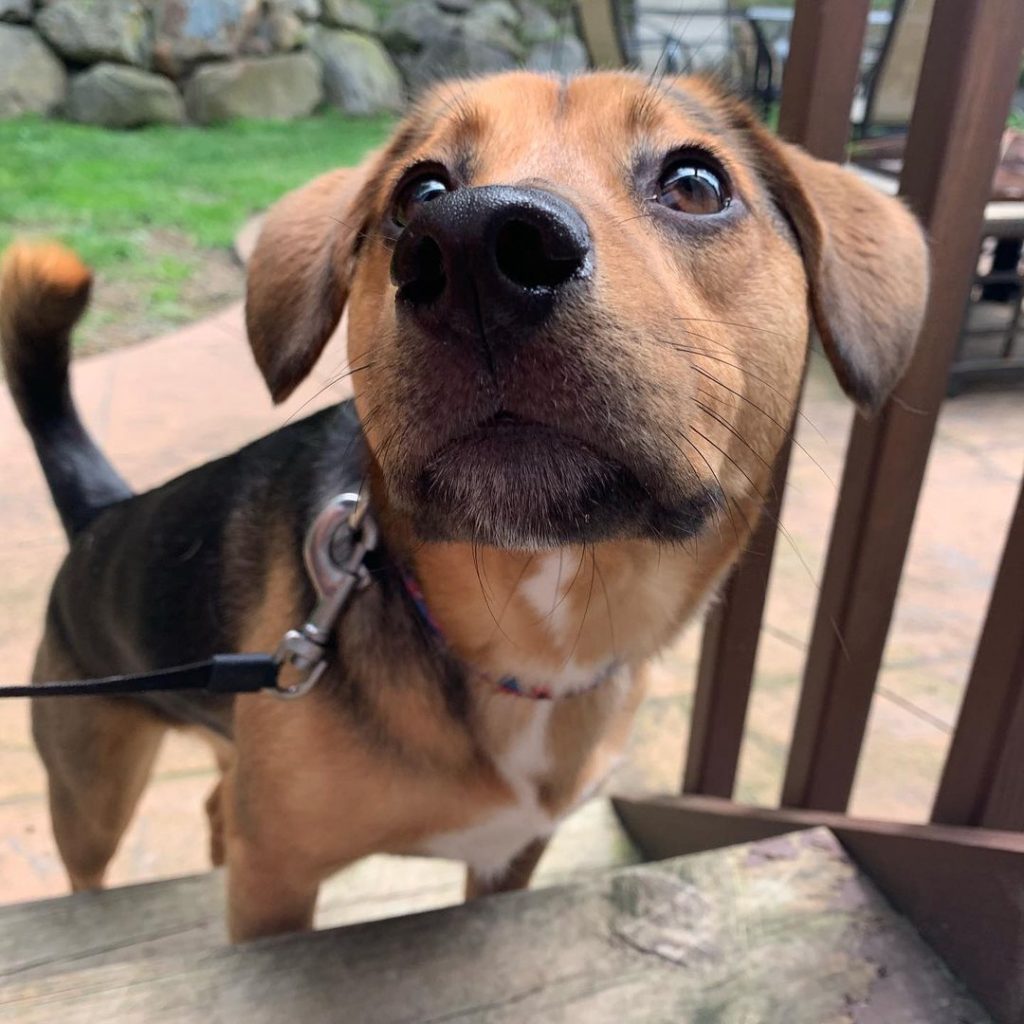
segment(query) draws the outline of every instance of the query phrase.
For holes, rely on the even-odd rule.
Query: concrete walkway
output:
[[[946,404],[870,728],[865,766],[857,780],[855,812],[913,820],[924,818],[935,786],[1024,461],[1024,401],[1020,393],[969,394]],[[74,367],[74,387],[85,421],[135,487],[148,487],[344,395],[326,384],[343,368],[343,345],[335,338],[312,377],[284,407],[273,409],[246,349],[239,306],[201,323],[136,347],[83,360]],[[777,797],[819,574],[851,413],[820,357],[814,358],[786,507],[763,636],[748,739],[743,751],[739,796],[766,804]],[[20,682],[28,677],[50,580],[65,547],[38,467],[5,391],[0,397],[0,659],[5,682]],[[213,782],[211,759],[198,742],[176,734],[167,741],[139,814],[113,864],[111,882],[122,883],[206,870],[206,843],[202,801]],[[30,742],[26,701],[0,702],[0,903],[57,894],[66,887],[45,813],[45,779]],[[675,789],[680,773],[699,632],[694,628],[658,665],[634,735],[631,755],[613,783],[618,789]],[[322,920],[332,923],[438,905],[458,899],[462,871],[442,862],[374,858],[342,876],[327,894]],[[561,834],[542,865],[541,880],[550,882],[631,858],[631,853],[599,800],[580,813]]]

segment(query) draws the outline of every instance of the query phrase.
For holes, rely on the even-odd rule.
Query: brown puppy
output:
[[[364,481],[385,542],[369,586],[345,612],[326,679],[302,701],[252,695],[225,702],[35,701],[35,734],[50,775],[55,832],[75,887],[99,885],[167,725],[190,721],[216,740],[225,776],[211,803],[215,850],[227,853],[231,934],[238,939],[310,926],[319,882],[353,860],[376,851],[432,853],[467,861],[470,894],[523,886],[558,821],[599,783],[622,748],[641,690],[641,667],[696,613],[743,548],[769,485],[772,463],[794,414],[812,317],[841,383],[862,406],[878,406],[901,375],[917,335],[926,292],[926,251],[918,226],[898,203],[768,135],[744,109],[696,80],[656,85],[631,74],[605,73],[565,80],[522,73],[442,87],[422,100],[386,147],[355,170],[330,173],[283,199],[269,214],[250,267],[247,314],[252,350],[277,401],[306,377],[346,307],[356,404],[316,416],[143,496],[131,497],[73,420],[60,353],[88,280],[72,261],[24,250],[10,259],[0,297],[5,362],[74,545],[56,584],[35,678],[55,678],[156,667],[227,650],[268,651],[308,612],[312,597],[299,554],[302,535],[320,504],[341,488]]]

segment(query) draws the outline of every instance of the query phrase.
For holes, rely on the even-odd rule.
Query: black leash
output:
[[[145,673],[120,675],[94,679],[44,682],[31,685],[0,687],[0,697],[119,696],[165,691],[204,691],[210,694],[250,693],[265,690],[276,690],[280,665],[274,656],[266,654],[223,654],[207,660]]]
[[[0,687],[0,697],[125,696],[164,691],[197,691],[221,695],[268,691],[284,699],[307,694],[323,675],[336,622],[353,593],[369,584],[369,576],[363,561],[377,543],[377,530],[364,499],[355,494],[342,494],[332,499],[316,517],[305,536],[304,562],[318,593],[318,602],[304,625],[286,633],[276,653],[218,654],[207,660],[148,672],[78,680],[40,682],[32,685]],[[289,670],[295,681],[281,685],[281,670]]]

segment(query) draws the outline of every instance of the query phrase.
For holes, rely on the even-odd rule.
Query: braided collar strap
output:
[[[617,662],[612,662],[585,686],[565,694],[556,694],[550,685],[532,685],[522,684],[515,676],[502,676],[494,682],[499,693],[533,700],[546,701],[579,696],[592,691],[612,677],[620,666]],[[446,642],[443,632],[430,610],[422,590],[412,573],[406,569],[401,569],[401,575],[405,589],[428,631],[442,644]],[[487,678],[486,674],[474,670],[478,676]]]

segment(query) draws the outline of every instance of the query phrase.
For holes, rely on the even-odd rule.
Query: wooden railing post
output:
[[[743,559],[724,589],[721,603],[711,611],[705,625],[683,782],[683,792],[727,797],[732,795],[749,700],[758,644],[791,448],[788,439],[777,457],[769,500]],[[849,135],[849,116],[857,80],[870,0],[798,0],[784,75],[779,131],[784,138],[801,145],[818,158],[842,161]]]
[[[842,811],[848,804],[936,422],[976,262],[984,208],[989,197],[1007,111],[1018,78],[1024,34],[1021,0],[937,0],[907,146],[901,192],[921,219],[932,243],[932,290],[919,348],[894,398],[874,420],[858,419],[853,428],[823,579],[783,791],[783,805]]]
[[[960,714],[933,810],[932,821],[945,824],[1024,830],[1024,625],[1024,480],[1021,489]]]
[[[622,35],[614,0],[575,0],[574,8],[577,26],[593,66],[597,68],[619,68],[628,62],[628,55]]]

